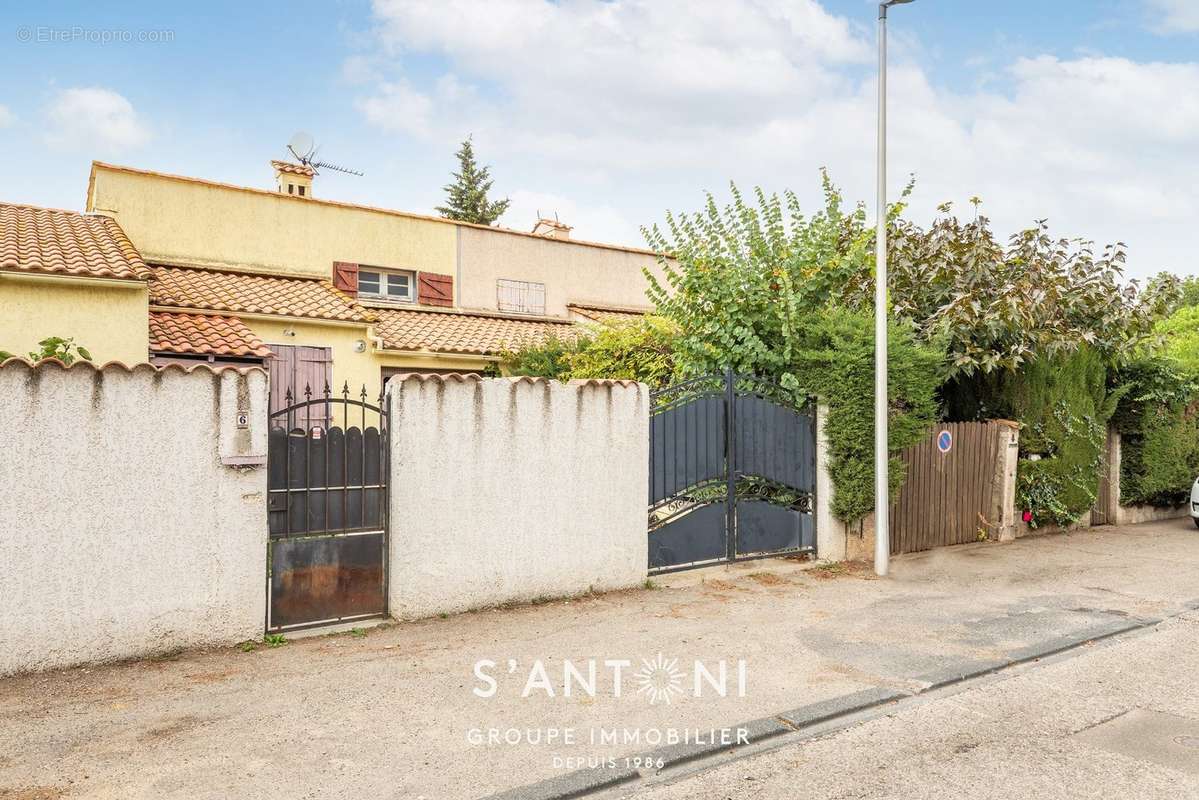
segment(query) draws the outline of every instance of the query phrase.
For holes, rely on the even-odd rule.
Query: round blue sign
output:
[[[937,440],[937,447],[942,454],[949,452],[952,446],[952,434],[949,430],[944,430],[939,433]]]

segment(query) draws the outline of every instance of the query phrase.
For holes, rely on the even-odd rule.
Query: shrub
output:
[[[524,347],[518,350],[501,352],[502,371],[507,375],[552,378],[566,380],[569,369],[568,359],[570,355],[588,346],[589,342],[586,337],[566,338],[550,335],[541,344]]]
[[[576,379],[599,378],[643,381],[654,389],[663,387],[672,381],[676,373],[674,348],[678,333],[678,327],[668,319],[651,314],[641,319],[628,322],[620,322],[596,327],[585,345],[566,354],[564,360],[567,366],[565,377]]]

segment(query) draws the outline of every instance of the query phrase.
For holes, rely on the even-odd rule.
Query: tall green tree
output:
[[[455,154],[459,162],[459,170],[453,173],[453,182],[443,187],[447,195],[447,204],[436,209],[441,216],[452,220],[492,226],[506,211],[511,203],[509,199],[490,201],[488,196],[493,184],[489,166],[479,166],[476,161],[471,137],[467,136]]]

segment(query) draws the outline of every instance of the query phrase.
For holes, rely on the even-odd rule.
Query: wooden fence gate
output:
[[[904,450],[901,457],[907,469],[906,482],[890,508],[891,524],[891,552],[895,554],[915,552],[942,546],[968,543],[980,540],[980,532],[997,525],[1000,511],[995,482],[1000,471],[1000,423],[995,422],[941,423],[927,440]]]

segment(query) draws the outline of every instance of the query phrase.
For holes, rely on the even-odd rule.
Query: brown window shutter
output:
[[[333,284],[336,289],[356,296],[358,289],[358,264],[345,262],[333,262]]]
[[[449,307],[453,307],[453,276],[421,272],[418,275],[418,303],[426,305]]]

